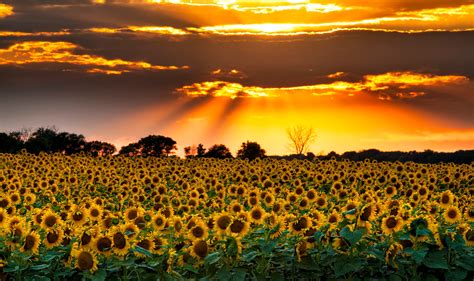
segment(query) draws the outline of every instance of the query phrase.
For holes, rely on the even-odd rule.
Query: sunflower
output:
[[[144,237],[146,238],[142,238],[138,243],[137,241],[136,246],[140,247],[147,251],[151,253],[154,250],[155,246],[154,241],[151,239]],[[143,254],[138,252],[139,251],[134,251],[134,253],[137,257],[142,258],[146,258],[146,255]]]
[[[134,221],[135,219],[141,215],[142,215],[142,210],[139,208],[132,207],[127,209],[124,214],[125,215],[125,219],[130,222],[130,221]]]
[[[300,263],[302,258],[302,257],[307,255],[307,253],[309,246],[308,242],[304,240],[301,240],[301,241],[297,243],[296,248],[297,259]]]
[[[385,191],[385,196],[389,198],[391,198],[397,194],[397,190],[395,186],[390,186],[386,187],[384,191]]]
[[[385,259],[386,263],[391,265],[395,268],[398,268],[398,266],[395,262],[395,260],[396,256],[402,252],[404,248],[402,245],[398,243],[395,243],[390,245],[385,254]]]
[[[102,254],[106,256],[109,256],[112,250],[113,241],[112,240],[108,235],[98,235],[92,242],[92,247],[94,251],[100,254]]]
[[[403,227],[403,223],[401,219],[399,217],[393,216],[389,216],[382,219],[382,223],[381,227],[383,232],[388,235],[394,233],[398,231]]]
[[[225,233],[225,232],[232,221],[232,217],[226,212],[222,212],[222,213],[216,215],[215,219],[215,223],[214,227],[217,232],[221,234]]]
[[[260,206],[256,206],[252,208],[249,213],[250,213],[250,217],[252,222],[256,224],[258,224],[262,223],[265,217],[265,212]]]
[[[460,210],[456,207],[454,206],[450,206],[444,211],[443,216],[446,222],[453,224],[454,223],[458,222],[461,218],[461,214]]]
[[[209,246],[205,240],[195,240],[190,248],[190,254],[194,257],[198,259],[204,259],[208,254],[209,250]]]
[[[55,247],[61,245],[62,242],[64,237],[64,233],[62,229],[58,228],[59,229],[52,229],[47,232],[43,242],[46,246],[46,247],[50,248]]]
[[[439,199],[439,203],[441,207],[446,208],[452,205],[452,204],[454,200],[454,196],[450,190],[446,190],[441,194]]]
[[[83,209],[77,206],[69,210],[69,213],[68,214],[69,220],[73,222],[74,226],[79,227],[85,224],[86,220],[86,215]]]
[[[50,230],[55,229],[62,225],[62,221],[60,217],[56,214],[50,210],[48,210],[43,214],[42,218],[41,227],[46,230]]]
[[[465,209],[464,213],[464,217],[467,221],[472,222],[474,222],[474,205],[470,205],[472,206],[467,206]]]
[[[38,254],[39,252],[39,248],[41,240],[39,235],[37,232],[33,231],[30,232],[30,233],[26,235],[24,240],[25,240],[24,244],[21,249],[22,252],[29,251],[34,254]]]
[[[152,217],[152,225],[155,230],[163,230],[166,225],[167,222],[167,218],[161,214],[159,213]]]
[[[92,203],[88,210],[87,214],[89,219],[92,221],[96,221],[100,220],[101,217],[103,212],[102,208],[98,205],[94,203]]]
[[[231,235],[241,237],[245,236],[245,235],[248,231],[250,227],[250,223],[248,222],[248,218],[247,220],[241,217],[235,217],[229,227],[229,231]]]
[[[359,219],[364,222],[368,222],[373,220],[376,214],[375,207],[375,206],[370,204],[365,206],[361,209],[359,216]]]
[[[74,267],[79,269],[80,270],[85,271],[94,272],[98,270],[98,260],[96,255],[92,250],[83,248],[77,249],[73,247],[71,254],[75,262],[75,266]]]
[[[2,233],[5,229],[9,221],[9,216],[7,212],[4,209],[0,208],[0,233]]]
[[[301,234],[306,231],[306,230],[312,226],[312,221],[307,215],[303,215],[296,220],[294,222],[290,223],[289,227],[291,231],[297,234]]]
[[[327,200],[325,195],[321,195],[321,196],[316,197],[315,202],[317,207],[320,209],[326,208],[328,204]]]
[[[229,208],[228,208],[230,212],[234,213],[238,213],[244,210],[244,207],[237,201],[232,202],[229,206]]]
[[[473,247],[474,245],[474,231],[471,229],[470,229],[466,231],[464,235],[464,240],[465,238],[466,243],[469,247]]]
[[[190,239],[193,241],[199,239],[206,239],[208,236],[208,229],[206,225],[202,222],[196,222],[195,226],[194,226],[189,230],[188,235],[189,239]]]
[[[129,251],[130,246],[127,237],[120,228],[121,227],[115,227],[110,231],[111,235],[113,246],[112,250],[115,255],[121,256],[125,256]]]
[[[330,228],[331,230],[336,228],[337,225],[341,219],[341,215],[335,211],[334,211],[328,216],[327,217],[327,222],[330,226]]]
[[[125,235],[129,238],[134,238],[140,233],[140,229],[132,222],[133,223],[129,223],[123,226],[123,231]]]

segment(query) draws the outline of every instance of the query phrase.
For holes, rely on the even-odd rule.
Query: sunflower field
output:
[[[106,280],[186,280],[191,279],[214,280],[295,280],[474,280],[474,165],[335,161],[313,161],[264,159],[252,161],[233,159],[222,160],[201,158],[191,159],[166,158],[65,156],[58,154],[0,154],[0,278],[4,280]]]

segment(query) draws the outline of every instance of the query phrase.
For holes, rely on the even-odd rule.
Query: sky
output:
[[[474,148],[474,0],[288,0],[284,1],[222,0],[0,0],[0,132],[54,125],[58,130],[84,134],[88,140],[103,140],[120,147],[151,134],[170,136],[177,141],[180,156],[185,146],[202,143],[206,146],[223,143],[235,154],[243,141],[257,141],[270,154],[291,154],[285,129],[298,125],[314,128],[318,137],[309,149],[317,154],[374,148],[382,150],[424,150],[451,151]]]

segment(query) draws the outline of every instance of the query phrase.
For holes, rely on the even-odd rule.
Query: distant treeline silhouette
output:
[[[49,153],[60,153],[66,155],[82,153],[94,156],[106,156],[116,154],[117,150],[113,144],[100,141],[86,141],[84,135],[59,131],[53,127],[42,127],[34,131],[25,129],[8,133],[0,132],[0,153],[17,153],[24,151],[35,154],[42,152]],[[354,161],[374,160],[379,161],[391,161],[429,163],[451,162],[460,164],[474,162],[474,150],[461,150],[454,152],[437,152],[430,150],[419,152],[413,151],[407,152],[397,151],[385,152],[374,149],[370,149],[357,152],[352,151],[339,154],[332,152],[326,155],[317,156],[310,151],[306,155],[298,154],[279,156],[266,156],[266,152],[258,143],[247,141],[242,144],[236,156],[237,158],[250,159],[269,157],[278,159],[327,160],[331,159],[340,160],[346,159]],[[141,138],[138,142],[129,144],[121,148],[118,154],[129,156],[150,156],[157,157],[174,155],[177,148],[176,141],[169,137],[158,135],[151,135]],[[216,144],[207,149],[200,143],[196,146],[189,146],[184,148],[186,158],[197,158],[201,157],[216,158],[234,158],[228,147],[223,144]]]

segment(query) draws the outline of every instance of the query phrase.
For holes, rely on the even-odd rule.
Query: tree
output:
[[[188,158],[196,157],[198,153],[198,151],[196,145],[194,145],[190,146],[184,147],[185,157]]]
[[[16,153],[21,150],[23,146],[23,142],[13,134],[0,133],[0,153]]]
[[[305,154],[308,150],[310,145],[315,141],[316,137],[315,130],[311,127],[306,127],[299,125],[292,127],[287,129],[287,134],[290,144],[292,148],[296,154],[301,155]]]
[[[252,142],[248,141],[243,143],[242,142],[241,148],[238,150],[237,155],[238,158],[253,160],[257,158],[261,158],[265,157],[266,150],[262,149],[261,146],[256,142]]]
[[[114,154],[116,151],[116,147],[112,144],[106,142],[96,141],[92,141],[86,143],[84,151],[89,153],[93,156],[106,156]]]
[[[158,157],[163,156],[167,156],[177,149],[176,145],[176,141],[171,138],[159,135],[151,135],[141,139],[136,143],[132,143],[122,148],[119,153],[121,154],[133,156],[139,155],[146,156],[154,156]]]
[[[203,144],[199,143],[201,144],[198,144],[196,151],[197,149],[197,157],[204,157],[206,152],[206,149],[205,149]]]
[[[141,155],[140,154],[138,143],[132,143],[122,147],[119,152],[120,155],[133,156]]]
[[[232,155],[229,149],[225,145],[221,144],[217,144],[208,149],[204,156],[206,157],[223,159],[226,158],[232,158]]]

